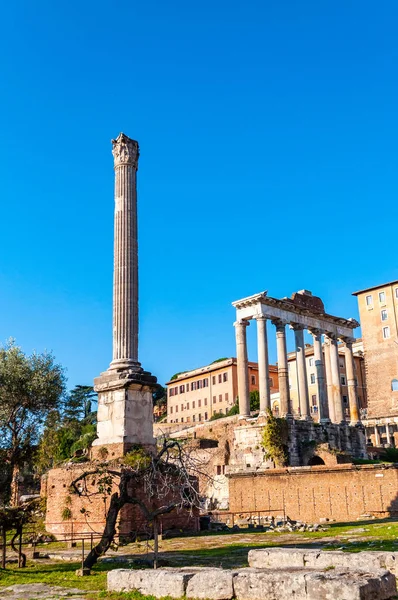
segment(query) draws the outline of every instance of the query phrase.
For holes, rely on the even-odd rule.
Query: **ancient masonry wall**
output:
[[[55,535],[59,539],[68,539],[82,534],[86,535],[102,533],[104,528],[106,513],[109,507],[110,495],[97,494],[88,496],[81,496],[72,492],[70,488],[72,481],[85,471],[89,471],[97,466],[95,463],[86,463],[82,465],[66,465],[61,468],[50,470],[47,477],[43,478],[41,494],[47,497],[46,530]],[[117,532],[121,535],[128,537],[138,533],[151,532],[151,528],[145,521],[139,507],[126,504],[120,513]],[[198,527],[198,514],[191,515],[189,511],[183,510],[165,515],[160,518],[162,530],[173,529],[180,529],[188,531],[196,531]],[[97,490],[96,484],[92,485],[95,476],[87,477],[89,494]],[[65,518],[65,508],[70,512],[68,518]],[[116,491],[115,485],[112,492]]]
[[[333,467],[322,466],[312,467],[299,467],[271,470],[259,473],[250,473],[230,474],[229,481],[230,511],[236,512],[269,510],[276,514],[281,514],[281,508],[291,519],[317,523],[321,517],[340,521],[346,521],[359,518],[363,515],[370,514],[379,517],[398,514],[398,465],[385,466],[373,465],[354,466],[350,465],[337,465]]]

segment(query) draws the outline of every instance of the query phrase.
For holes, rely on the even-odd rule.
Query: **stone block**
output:
[[[232,599],[234,595],[233,588],[233,572],[220,569],[204,569],[197,572],[188,582],[186,593],[186,597],[189,598],[203,600],[228,600]]]
[[[381,569],[385,569],[389,570],[396,575],[398,575],[398,552],[368,551],[364,551],[357,553],[349,553],[341,551],[324,551],[316,549],[274,548],[254,550],[249,551],[248,558],[249,566],[255,568],[275,569],[286,568],[311,568],[315,569],[340,568],[350,571],[363,572],[370,572]]]
[[[195,573],[186,571],[161,569],[153,570],[142,570],[116,569],[108,572],[107,579],[107,587],[108,591],[125,592],[136,590],[144,595],[151,595],[157,598],[168,596],[172,598],[180,598],[185,595],[188,582]]]
[[[266,570],[250,568],[235,572],[233,579],[234,591],[237,600],[287,600],[293,599],[300,600],[390,600],[396,595],[396,584],[395,577],[387,571],[377,571],[371,574],[349,572],[339,569],[334,569],[322,572],[303,569]]]

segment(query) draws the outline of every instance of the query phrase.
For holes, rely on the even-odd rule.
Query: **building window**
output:
[[[184,393],[185,389],[185,387],[186,386],[182,385],[180,387],[180,393]]]
[[[200,422],[202,420],[202,416],[199,412],[198,419]]]
[[[391,383],[392,392],[393,391],[398,391],[398,379],[393,379]]]
[[[343,368],[345,367],[344,360],[342,359],[340,359],[339,364],[340,368],[344,369]]]
[[[227,373],[223,373],[223,381],[226,382],[228,381],[228,373],[226,372]]]
[[[187,402],[186,407],[187,410],[189,410],[189,402]]]
[[[396,288],[395,289],[395,298],[397,298],[398,300],[398,287]]]
[[[196,420],[196,418],[194,414],[192,418],[193,422],[197,421]]]
[[[383,327],[383,338],[386,339],[390,338],[390,330],[389,326],[385,326],[387,327]]]
[[[213,396],[213,403],[216,403],[216,396]]]
[[[197,389],[196,386],[196,382],[192,382],[191,385],[191,391],[193,391]]]
[[[192,409],[195,409],[195,401],[193,401],[192,404]]]
[[[198,402],[198,407],[201,407],[201,399],[199,399]]]
[[[256,385],[256,379],[255,375],[251,375],[251,383],[252,385]]]
[[[173,406],[170,406],[170,414],[173,414]]]
[[[384,303],[385,301],[385,292],[383,291],[381,292],[379,292],[379,301],[380,303]]]
[[[341,375],[340,380],[341,378],[341,384],[345,386],[346,384],[346,379],[344,375]]]
[[[312,357],[310,358],[309,359],[309,365],[310,367],[314,366],[314,358]]]
[[[207,406],[207,398],[204,398],[204,405]]]
[[[346,404],[348,403],[348,399],[346,395],[343,395],[343,403]]]
[[[174,395],[174,390],[175,389],[171,388],[169,390],[169,397],[175,396]]]
[[[190,417],[187,417],[186,420],[186,422],[190,422]],[[194,420],[194,419],[193,418],[193,420]]]
[[[387,311],[388,310],[385,309],[381,310],[381,319],[382,321],[386,321],[388,317]]]
[[[178,405],[176,405],[175,410],[175,412],[178,412]]]
[[[189,384],[190,383],[186,384],[186,392],[189,392]]]
[[[311,398],[312,406],[316,406],[317,395],[316,397],[316,395],[312,395]]]
[[[311,384],[315,384],[315,375],[313,372],[310,376],[310,382]]]
[[[175,423],[178,423],[178,417],[175,421]]]
[[[184,411],[184,406],[185,405],[181,404],[181,411]]]
[[[197,387],[198,389],[202,389],[203,385],[203,381],[201,380],[200,379],[197,383]]]
[[[222,376],[220,373],[218,376],[218,383],[221,383],[222,381]]]
[[[229,398],[229,397],[228,393],[225,393],[225,401],[227,402]]]
[[[214,376],[212,376],[212,384],[215,385],[216,383],[216,377]]]
[[[269,386],[272,387],[273,387],[274,383],[272,378],[270,376],[269,381]]]
[[[203,387],[208,387],[209,380],[207,379],[209,378],[205,378],[203,381]]]
[[[208,418],[208,414],[206,411],[204,414],[204,419],[207,420]]]
[[[373,302],[372,295],[367,295],[366,298],[366,305],[368,306],[372,306]]]
[[[181,421],[182,424],[184,422],[184,418],[182,416]]]
[[[220,394],[219,397],[219,402],[222,402],[222,394]]]

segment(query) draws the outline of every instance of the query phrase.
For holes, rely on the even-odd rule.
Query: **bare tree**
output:
[[[71,491],[79,495],[89,498],[98,494],[111,496],[103,533],[99,542],[85,558],[84,567],[90,569],[97,562],[98,558],[107,552],[115,538],[117,521],[122,508],[128,504],[138,506],[145,520],[153,525],[154,545],[154,569],[158,566],[158,554],[159,524],[161,516],[176,511],[183,511],[188,515],[196,514],[201,502],[198,484],[198,478],[209,478],[191,447],[174,440],[164,440],[160,449],[156,454],[152,454],[139,447],[126,454],[121,465],[105,463],[100,464],[95,468],[84,472],[71,483]]]

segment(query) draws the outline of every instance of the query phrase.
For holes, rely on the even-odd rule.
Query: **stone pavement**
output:
[[[74,588],[67,588],[56,586],[51,586],[46,584],[39,583],[35,584],[27,584],[13,585],[9,587],[0,589],[0,596],[1,600],[59,600],[66,597],[69,600],[85,600],[85,595],[88,591],[81,590]]]

